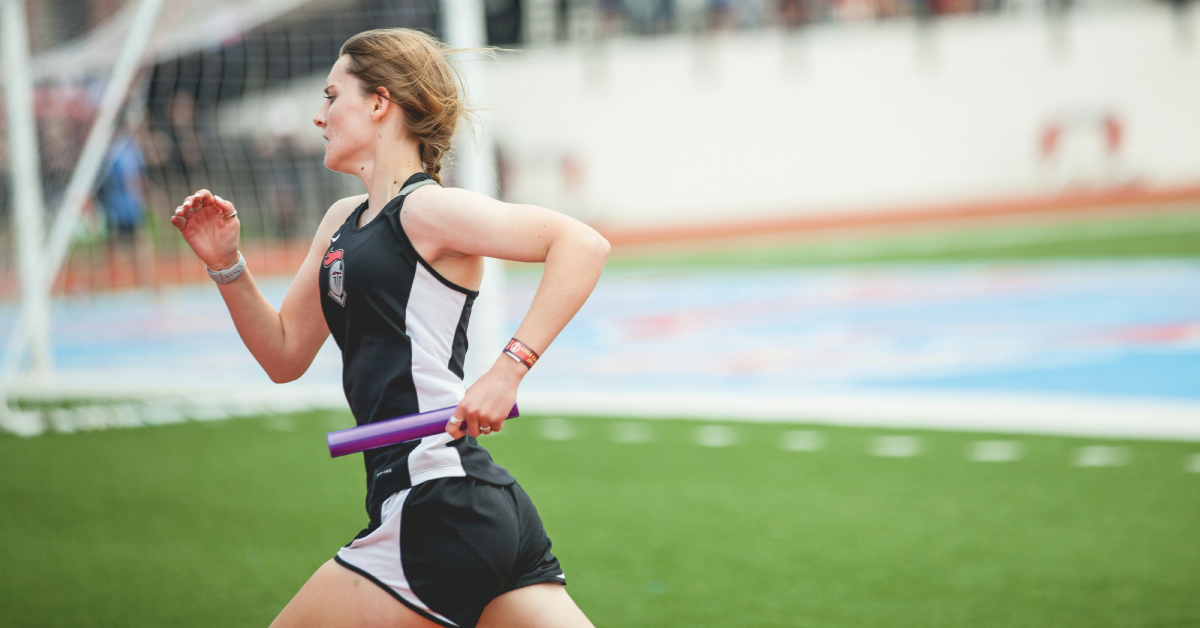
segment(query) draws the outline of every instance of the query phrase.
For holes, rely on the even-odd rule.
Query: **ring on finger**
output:
[[[453,417],[449,420],[449,424],[452,426],[457,427],[461,424],[462,420],[461,418],[457,417]]]
[[[492,428],[489,426],[484,426],[480,428],[480,432],[486,434],[491,432]]]
[[[224,220],[225,219],[231,219],[237,216],[238,214],[237,210],[234,210],[231,214],[227,215],[223,215]]]

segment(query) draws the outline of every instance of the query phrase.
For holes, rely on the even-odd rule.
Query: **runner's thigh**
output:
[[[554,583],[542,583],[519,588],[503,594],[491,601],[485,609],[478,624],[479,628],[594,628],[591,623],[566,592],[565,586]]]
[[[309,627],[360,628],[438,628],[438,625],[420,616],[392,597],[380,587],[354,572],[330,560],[320,567],[288,604],[271,625],[271,628],[305,628]]]

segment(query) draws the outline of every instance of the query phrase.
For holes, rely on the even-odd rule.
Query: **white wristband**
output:
[[[246,264],[242,254],[238,250],[238,262],[231,267],[227,269],[219,271],[214,271],[205,267],[210,277],[216,282],[222,284],[227,284],[238,278],[246,270]]]

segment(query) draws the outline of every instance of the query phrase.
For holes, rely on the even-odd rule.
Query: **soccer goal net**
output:
[[[241,226],[241,251],[258,277],[293,276],[302,261],[323,213],[336,199],[363,192],[359,180],[323,167],[323,138],[311,120],[321,105],[323,83],[342,43],[355,33],[375,28],[410,27],[441,35],[445,0],[2,0],[5,99],[0,124],[0,339],[0,407],[22,384],[54,370],[47,329],[56,328],[55,346],[65,346],[62,302],[88,302],[98,295],[131,289],[153,296],[183,284],[208,282],[204,269],[168,220],[176,206],[198,187],[210,189],[237,204]],[[135,322],[115,312],[110,325],[96,326],[97,317],[76,331],[116,335]],[[89,372],[113,374],[117,366],[98,364]],[[444,176],[455,185],[453,162]]]

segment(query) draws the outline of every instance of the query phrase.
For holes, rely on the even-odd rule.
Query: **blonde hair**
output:
[[[443,161],[447,161],[453,137],[462,119],[471,115],[461,92],[461,75],[448,59],[451,54],[465,51],[450,49],[434,37],[423,32],[402,28],[391,28],[365,31],[353,36],[342,45],[339,55],[349,55],[348,71],[361,82],[364,94],[373,95],[381,87],[387,89],[389,100],[403,109],[407,130],[419,140],[419,153],[424,171],[440,184]]]

